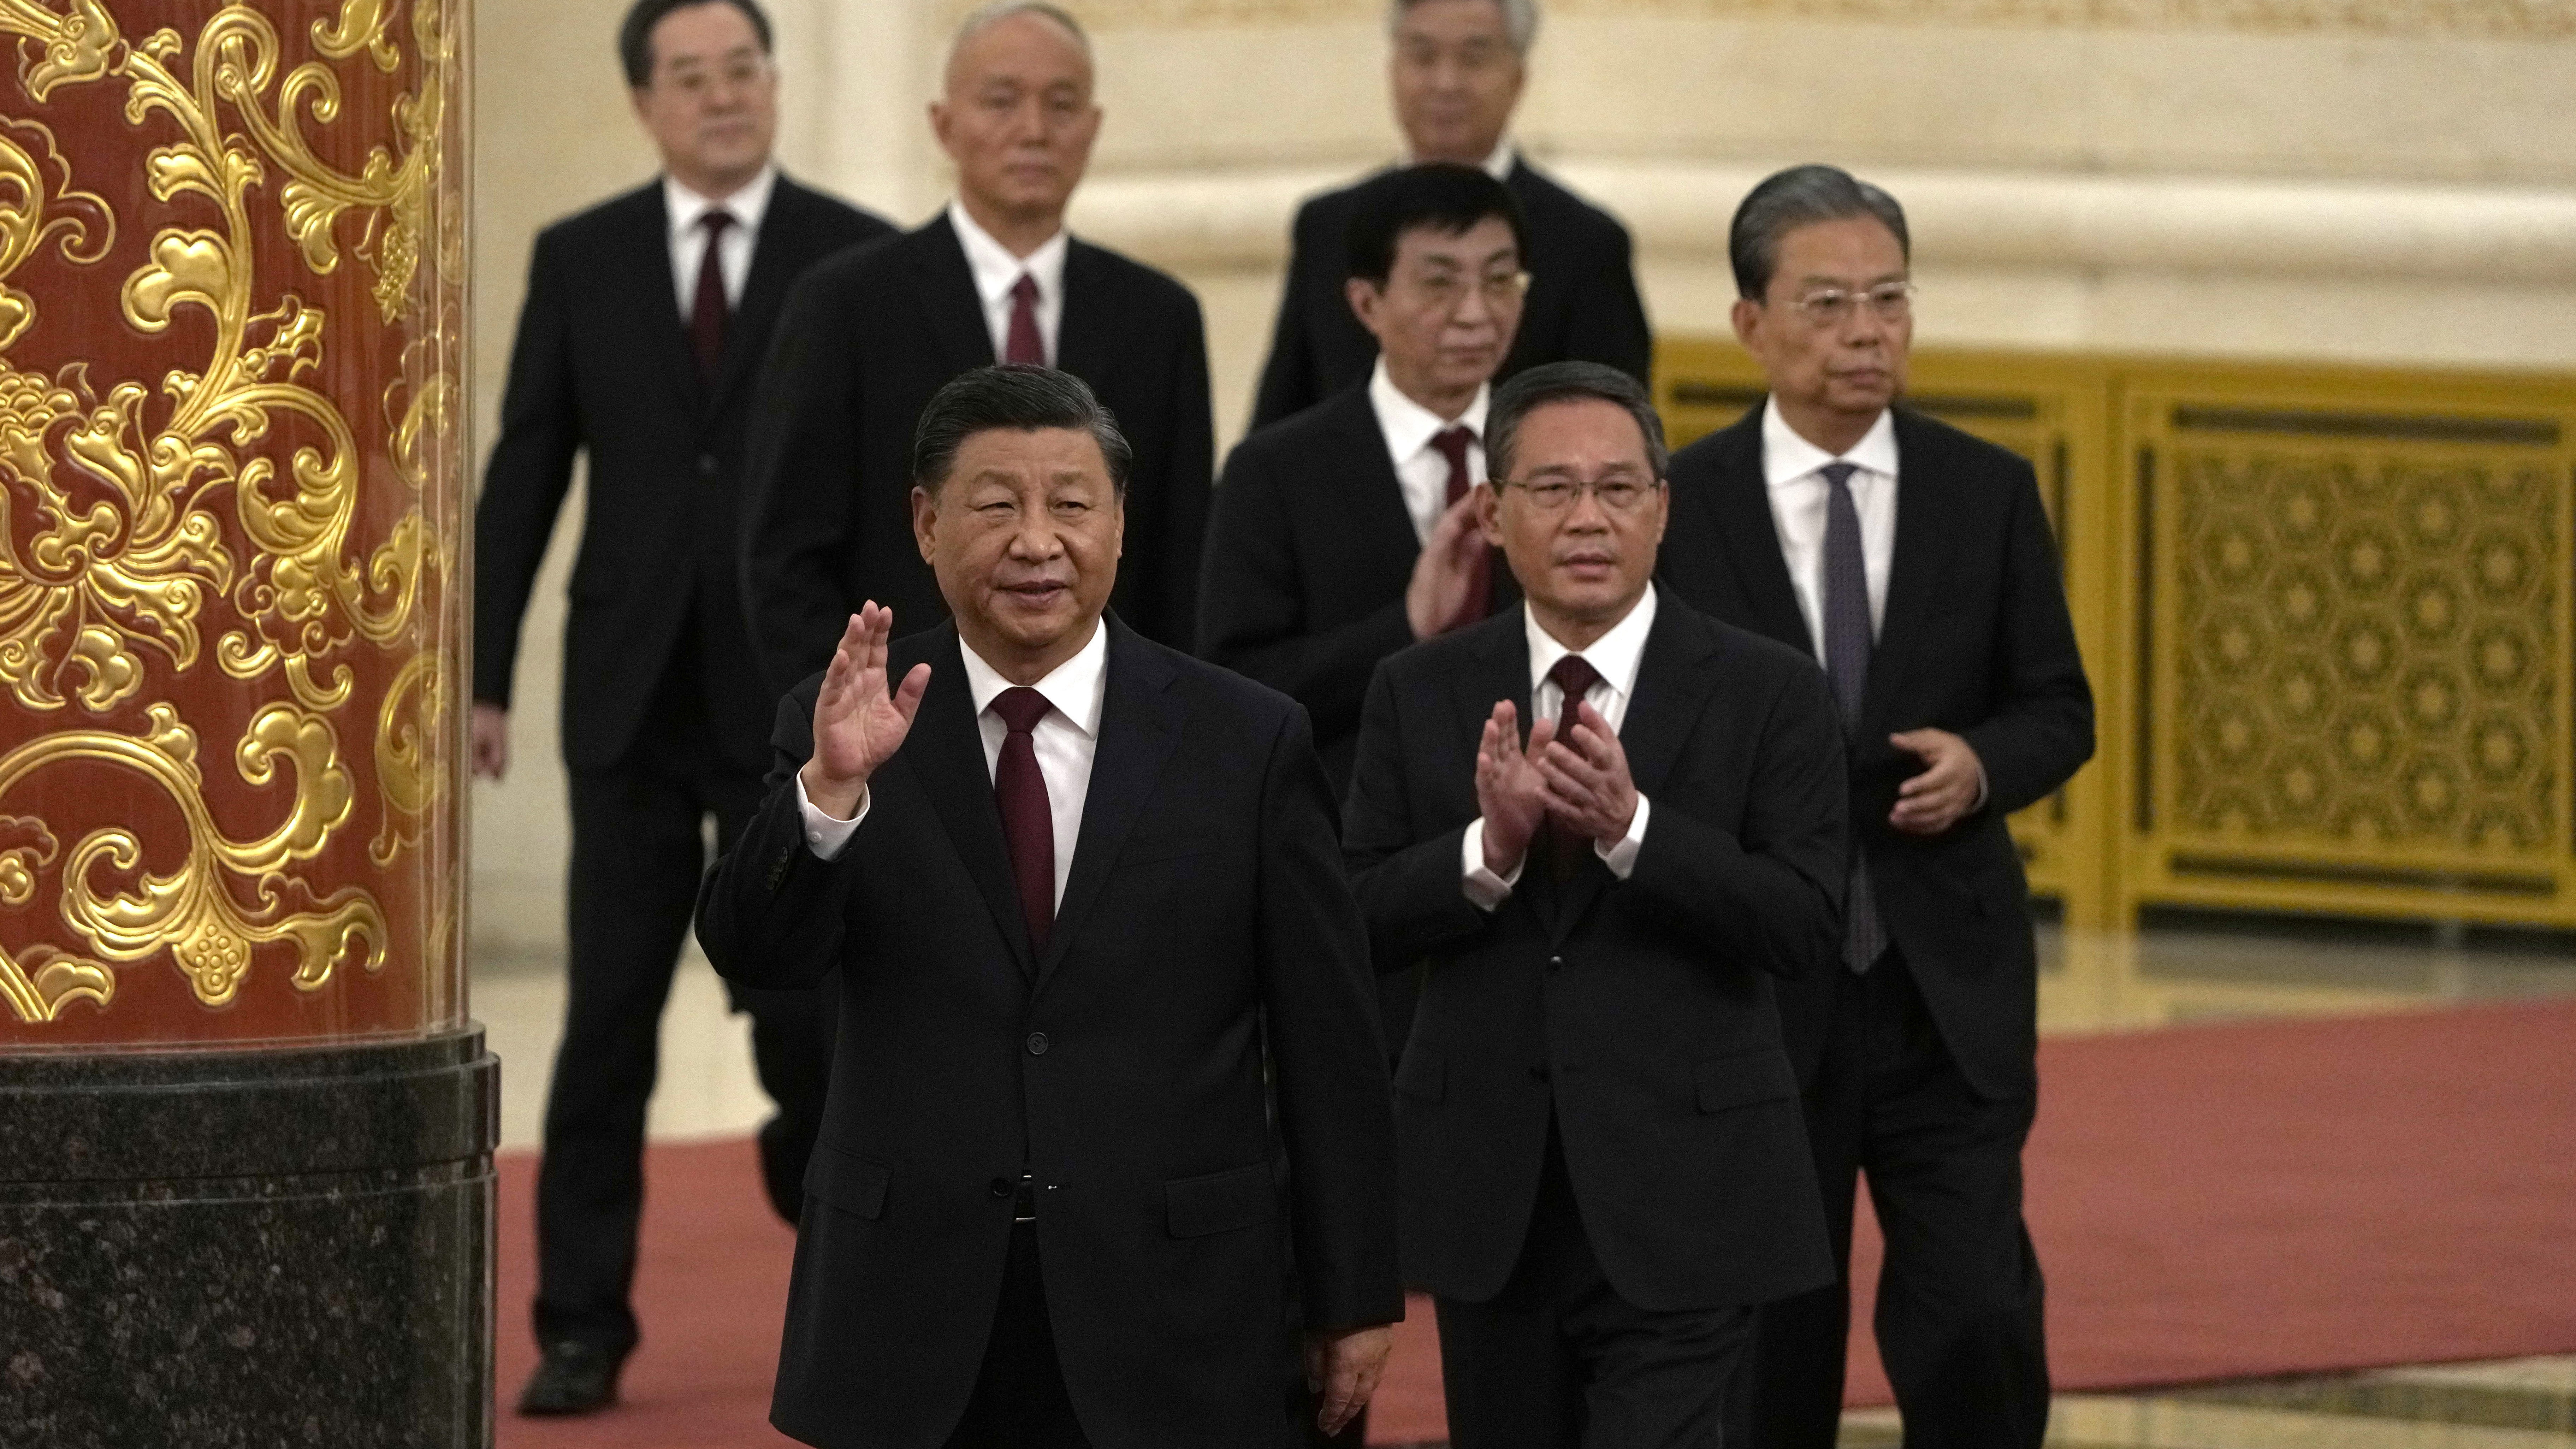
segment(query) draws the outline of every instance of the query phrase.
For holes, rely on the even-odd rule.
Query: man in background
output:
[[[1088,38],[1069,14],[1039,0],[999,0],[967,16],[951,45],[942,98],[930,104],[930,124],[957,170],[957,197],[927,226],[817,268],[792,299],[759,386],[745,576],[754,635],[773,698],[829,661],[847,617],[872,598],[916,630],[936,624],[947,608],[911,537],[908,461],[916,423],[931,396],[954,375],[997,362],[1050,366],[1080,376],[1117,417],[1136,454],[1114,609],[1146,638],[1188,649],[1213,465],[1213,428],[1202,315],[1196,299],[1170,276],[1066,234],[1063,218],[1101,125]]]
[[[893,230],[886,222],[784,178],[772,163],[778,92],[767,18],[753,0],[639,0],[622,23],[618,47],[636,114],[662,156],[661,179],[554,225],[538,236],[493,454],[476,516],[474,770],[497,780],[506,769],[513,670],[526,604],[579,455],[588,455],[586,515],[565,636],[561,734],[571,802],[567,1015],[548,1096],[538,1191],[539,1287],[533,1316],[543,1358],[519,1405],[530,1414],[584,1414],[613,1401],[619,1369],[639,1336],[629,1297],[636,1259],[645,1112],[657,1069],[658,1026],[705,858],[701,833],[712,814],[722,850],[761,801],[770,694],[751,667],[737,568],[738,496],[750,383],[790,283],[820,257]],[[829,1070],[831,1011],[812,994],[732,993],[751,1014],[758,1073],[780,1110],[759,1134],[764,1176],[774,1205],[793,1221]]]
[[[1649,375],[1651,337],[1631,269],[1631,242],[1625,227],[1528,164],[1508,137],[1509,121],[1523,88],[1539,18],[1535,0],[1390,0],[1390,84],[1409,163],[1448,162],[1481,168],[1510,188],[1524,216],[1524,266],[1532,277],[1514,344],[1494,380],[1546,362],[1582,359],[1614,366],[1644,383]],[[1368,377],[1377,344],[1354,318],[1344,299],[1345,234],[1360,188],[1351,187],[1309,199],[1295,218],[1286,286],[1251,420],[1254,430],[1298,413]]]
[[[1857,1176],[1865,1172],[1886,1243],[1875,1320],[1880,1351],[1912,1449],[2038,1449],[2049,1410],[2040,1271],[2022,1215],[2021,1153],[2035,1112],[2036,961],[2023,872],[2006,817],[2058,790],[2093,751],[2093,707],[2032,467],[2014,454],[1902,407],[1912,323],[1908,231],[1897,200],[1831,166],[1799,166],[1765,179],[1741,204],[1732,226],[1736,332],[1770,382],[1765,404],[1673,458],[1673,514],[1663,573],[1675,596],[1822,660],[1849,743],[1851,852],[1839,963],[1781,988],[1784,1025],[1799,1078],[1838,1271],[1835,1283],[1764,1310],[1736,1414],[1756,1445],[1832,1449],[1840,1421],[1850,1304],[1848,1265]]]

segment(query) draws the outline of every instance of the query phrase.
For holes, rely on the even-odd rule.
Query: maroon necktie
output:
[[[736,221],[730,213],[718,207],[705,213],[696,224],[705,232],[705,244],[697,277],[690,321],[691,341],[704,379],[712,382],[721,363],[725,333],[730,311],[721,261],[722,237]]]
[[[1010,294],[1012,304],[1003,363],[1048,366],[1044,345],[1037,321],[1035,308],[1039,297],[1039,287],[1032,275],[1024,272],[1013,285]]]
[[[1597,670],[1578,653],[1562,656],[1550,670],[1547,678],[1558,686],[1561,696],[1554,739],[1567,742],[1568,749],[1575,749],[1569,737],[1580,717],[1580,708],[1592,688],[1602,679]],[[1560,882],[1574,876],[1591,842],[1566,832],[1552,815],[1545,824],[1551,870]]]
[[[1466,427],[1453,425],[1433,437],[1432,443],[1447,459],[1449,470],[1446,486],[1444,507],[1453,506],[1470,491],[1474,484],[1468,469],[1468,449],[1475,435]],[[1491,549],[1481,549],[1476,553],[1465,600],[1458,614],[1442,629],[1444,633],[1485,618],[1489,608]]]
[[[1032,952],[1043,952],[1054,916],[1055,867],[1053,821],[1045,784],[1036,759],[1032,730],[1051,708],[1045,696],[1029,687],[1012,687],[997,695],[988,707],[1006,726],[1007,731],[995,770],[995,792]]]

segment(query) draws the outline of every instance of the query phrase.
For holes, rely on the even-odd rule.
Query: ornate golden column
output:
[[[0,106],[0,1268],[0,1321],[11,1325],[0,1442],[35,1424],[49,1443],[255,1442],[387,1443],[387,1414],[405,1415],[400,1443],[482,1443],[487,1435],[492,1063],[463,1015],[461,729],[466,608],[463,0],[0,0],[17,63]]]

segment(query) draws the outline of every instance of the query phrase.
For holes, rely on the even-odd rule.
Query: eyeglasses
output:
[[[1555,477],[1520,480],[1497,480],[1491,485],[1498,491],[1514,487],[1521,489],[1532,507],[1542,514],[1555,514],[1569,510],[1579,496],[1589,492],[1608,513],[1624,515],[1636,512],[1663,484],[1659,481],[1647,481],[1624,475],[1611,475],[1594,481]]]
[[[1456,273],[1436,273],[1411,279],[1408,284],[1430,307],[1443,312],[1455,309],[1471,289],[1478,292],[1488,307],[1500,307],[1515,301],[1527,291],[1532,278],[1526,270],[1508,273],[1495,272],[1473,279]]]
[[[1893,281],[1856,291],[1833,287],[1820,288],[1798,296],[1791,304],[1806,321],[1820,328],[1838,326],[1851,318],[1859,307],[1865,305],[1882,321],[1893,323],[1907,318],[1916,289],[1910,282]]]

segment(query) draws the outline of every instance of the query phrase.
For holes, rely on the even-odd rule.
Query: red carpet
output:
[[[2576,1003],[2548,1003],[2348,1020],[2197,1027],[2050,1042],[2042,1048],[2042,1106],[2028,1161],[2031,1216],[2049,1278],[2052,1363],[2061,1388],[2108,1389],[2344,1368],[2576,1351]],[[792,1238],[766,1213],[747,1141],[654,1148],[639,1301],[646,1331],[617,1412],[565,1425],[500,1416],[502,1449],[710,1449],[787,1444],[764,1423]],[[506,1406],[534,1361],[525,1312],[532,1288],[532,1158],[511,1153],[501,1163],[499,1381]],[[1380,1444],[1442,1438],[1437,1364],[1426,1306],[1417,1304],[1374,1422]],[[1865,1240],[1852,1402],[1887,1401],[1864,1328],[1876,1244]]]

